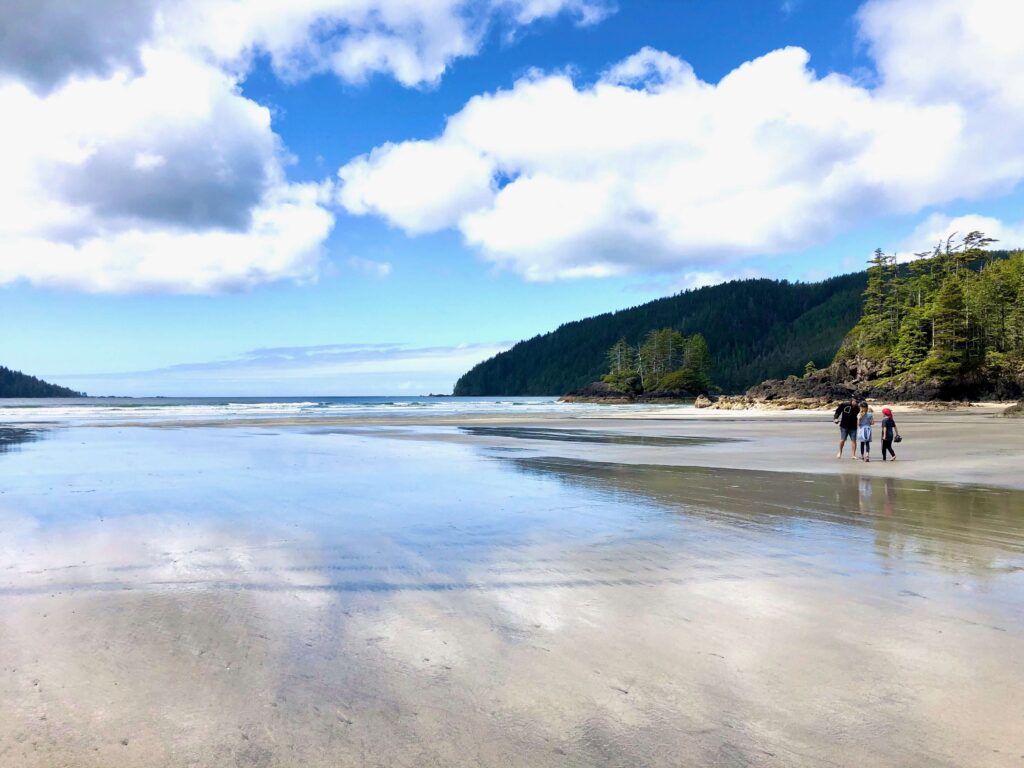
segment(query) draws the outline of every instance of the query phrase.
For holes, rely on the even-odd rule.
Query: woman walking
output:
[[[873,413],[866,401],[861,401],[858,422],[858,438],[860,445],[860,458],[866,462],[870,462],[870,446],[872,438]]]
[[[886,456],[887,452],[891,455],[893,462],[897,458],[892,447],[895,438],[899,438],[899,431],[890,408],[887,407],[882,409],[883,419],[881,423],[882,429],[882,460],[886,462]]]

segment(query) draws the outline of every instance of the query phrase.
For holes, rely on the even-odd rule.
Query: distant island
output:
[[[38,398],[61,397],[81,397],[85,394],[68,388],[46,382],[36,377],[32,376],[0,366],[0,398]]]

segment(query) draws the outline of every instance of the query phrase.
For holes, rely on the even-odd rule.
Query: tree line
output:
[[[77,397],[82,395],[73,390],[46,382],[42,380],[5,367],[0,365],[0,397],[17,398],[60,397]]]
[[[567,323],[554,330],[517,343],[513,348],[475,366],[457,381],[455,395],[558,395],[590,384],[609,371],[606,353],[621,337],[640,344],[650,329],[670,328],[688,337],[699,332],[714,352],[710,377],[725,393],[740,392],[763,380],[803,373],[806,360],[832,361],[843,340],[861,316],[862,298],[867,276],[863,271],[812,283],[762,279],[746,279],[685,291],[626,309]]]
[[[708,394],[714,387],[711,377],[712,359],[709,347],[702,334],[696,333],[688,337],[673,329],[668,327],[649,331],[643,340],[635,346],[622,337],[607,352],[609,372],[602,376],[602,380],[616,390],[635,394],[654,391],[686,392],[692,394]]]
[[[907,265],[898,264],[895,257],[877,249],[869,264],[862,316],[843,344],[836,359],[859,357],[876,362],[881,376],[917,375],[944,382],[956,382],[967,376],[1014,377],[1024,372],[1024,251],[1013,252],[1000,259],[988,247],[996,241],[975,230],[960,238],[953,235],[930,251],[919,253]]]

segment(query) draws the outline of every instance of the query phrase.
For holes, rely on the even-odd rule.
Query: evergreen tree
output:
[[[609,369],[612,374],[616,374],[626,371],[634,373],[636,369],[636,360],[637,354],[635,349],[622,336],[608,352]]]
[[[912,309],[904,318],[900,326],[897,342],[894,351],[894,367],[899,374],[908,371],[927,357],[929,347],[929,339],[925,323],[920,310]]]
[[[32,376],[0,366],[0,397],[21,398],[76,397],[84,396],[82,394],[68,388],[49,383]]]
[[[696,332],[686,342],[686,349],[682,365],[683,369],[691,372],[697,381],[701,382],[706,390],[711,384],[711,374],[713,363],[709,347],[703,335]]]
[[[966,315],[963,289],[954,267],[953,271],[943,282],[937,294],[930,313],[932,324],[932,347],[924,362],[926,372],[942,379],[954,379],[964,368],[967,338],[965,319]]]

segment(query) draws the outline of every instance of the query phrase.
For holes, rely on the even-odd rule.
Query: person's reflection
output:
[[[888,477],[884,479],[884,501],[882,509],[882,514],[886,517],[892,517],[895,506],[897,493],[897,485],[894,478]]]
[[[847,475],[840,475],[838,484],[836,486],[836,502],[840,509],[852,511],[859,507],[859,500],[860,496],[858,488],[858,480],[855,476]]]
[[[859,504],[859,509],[862,514],[873,514],[872,501],[872,482],[870,478],[866,477],[861,477],[858,484]]]

